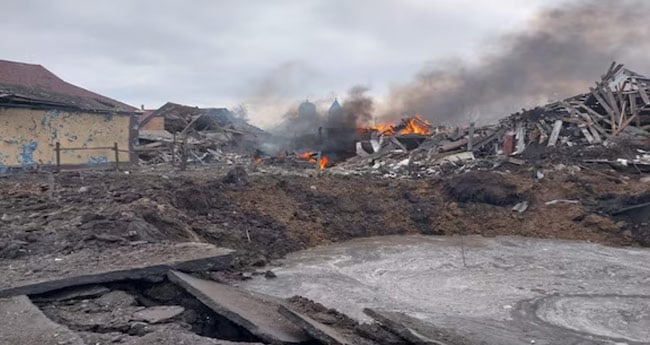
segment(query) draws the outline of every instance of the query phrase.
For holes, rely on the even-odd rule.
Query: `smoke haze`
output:
[[[627,67],[642,73],[650,71],[647,52],[650,47],[650,27],[646,18],[640,13],[650,13],[650,2],[635,0],[614,1],[591,0],[570,2],[558,8],[544,11],[534,18],[526,31],[512,34],[498,39],[483,53],[475,64],[438,62],[435,67],[421,71],[410,83],[394,87],[385,101],[385,106],[380,115],[387,119],[395,119],[406,115],[421,114],[430,120],[440,123],[457,123],[472,119],[484,124],[523,108],[545,103],[550,100],[562,99],[588,90],[588,86],[602,75],[614,60],[625,63]]]

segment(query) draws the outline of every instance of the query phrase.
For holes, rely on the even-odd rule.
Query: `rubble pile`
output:
[[[407,128],[411,124],[418,124],[419,131],[394,130],[399,127],[380,125],[372,128],[371,139],[357,143],[357,156],[337,165],[331,171],[338,174],[371,174],[393,177],[431,176],[475,170],[493,169],[506,162],[521,165],[547,159],[553,161],[561,160],[574,162],[578,158],[583,163],[603,163],[620,167],[632,166],[639,171],[650,171],[650,108],[650,79],[624,68],[622,64],[613,63],[605,75],[586,93],[513,114],[496,124],[476,128],[473,123],[463,128],[434,128],[418,116],[403,120],[402,128]]]
[[[152,116],[164,118],[164,130],[140,130],[138,151],[141,163],[145,164],[176,163],[183,165],[188,163],[204,165],[210,163],[222,162],[229,165],[247,162],[255,151],[259,144],[267,135],[263,130],[251,125],[244,119],[223,108],[205,108],[191,107],[172,103],[168,103],[154,112]]]

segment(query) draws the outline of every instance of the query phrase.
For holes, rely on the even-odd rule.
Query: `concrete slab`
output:
[[[62,344],[71,345],[85,345],[81,338],[75,333],[66,327],[55,323],[48,318],[31,302],[27,296],[17,296],[12,298],[0,299],[0,341],[0,345],[58,345]]]
[[[145,321],[151,324],[166,322],[178,316],[184,312],[185,308],[178,306],[153,306],[137,312],[133,314],[133,319],[141,321]]]
[[[42,303],[58,301],[64,301],[74,299],[84,299],[98,297],[111,291],[108,288],[100,285],[88,285],[86,286],[80,286],[54,292],[50,294],[42,295],[37,298],[31,300],[37,303]]]
[[[17,260],[0,260],[0,270],[3,274],[3,278],[0,282],[0,297],[39,294],[67,287],[125,280],[145,279],[154,281],[162,279],[170,269],[188,272],[222,269],[229,265],[232,259],[233,250],[216,247],[211,244],[188,242],[185,243],[149,243],[104,250],[100,252],[92,250],[85,250],[64,256],[29,257]]]
[[[440,329],[431,324],[421,320],[414,318],[402,313],[396,312],[379,311],[367,308],[362,311],[386,328],[411,343],[421,345],[447,345],[452,344],[456,345],[465,344],[470,344],[472,343],[451,332]]]
[[[234,287],[200,279],[191,276],[177,271],[172,271],[167,274],[169,279],[183,288],[214,311],[247,330],[264,341],[271,343],[295,344],[311,340],[310,336],[279,313],[278,308],[281,304],[281,300],[268,296],[244,291]]]
[[[279,309],[280,313],[285,316],[289,320],[303,329],[311,336],[324,344],[331,345],[351,345],[356,343],[348,339],[333,328],[319,322],[306,315],[291,309],[285,306],[280,306]]]
[[[134,336],[117,332],[102,333],[88,332],[79,332],[79,334],[88,345],[107,345],[111,344],[128,345],[227,345],[262,345],[262,343],[243,342],[231,341],[206,337],[198,335],[179,324],[169,323],[171,324],[155,325],[149,326],[145,335]]]

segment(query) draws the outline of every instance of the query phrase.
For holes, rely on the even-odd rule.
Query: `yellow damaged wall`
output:
[[[93,147],[112,147],[116,141],[120,150],[129,150],[129,141],[130,117],[126,115],[95,114],[78,112],[68,112],[56,110],[39,110],[16,108],[0,108],[0,171],[9,167],[30,167],[36,165],[56,165],[55,143],[59,141],[62,148]],[[115,155],[114,150],[103,150],[61,151],[61,165],[96,165],[115,161]],[[121,162],[129,162],[129,153],[121,152],[119,158]]]

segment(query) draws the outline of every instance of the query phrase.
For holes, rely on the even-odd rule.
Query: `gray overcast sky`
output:
[[[527,21],[547,0],[440,0],[436,1],[416,0],[260,0],[222,1],[68,0],[4,0],[0,17],[0,30],[3,34],[0,58],[42,64],[65,80],[132,105],[156,108],[168,101],[194,105],[231,107],[239,103],[248,103],[253,123],[263,126],[270,125],[282,115],[281,110],[288,103],[307,97],[344,96],[346,90],[357,84],[369,85],[374,96],[380,97],[386,94],[391,85],[408,81],[428,63],[458,57],[469,60],[493,37],[525,27]]]

